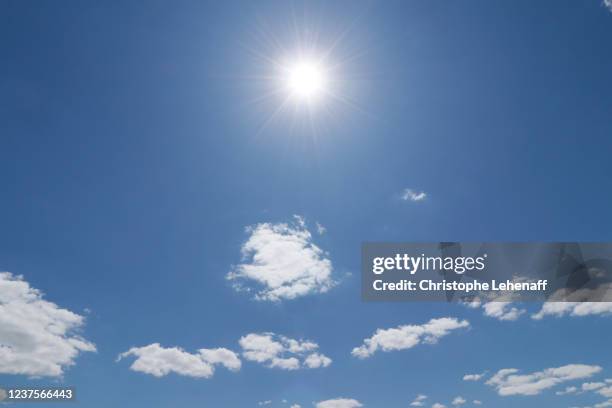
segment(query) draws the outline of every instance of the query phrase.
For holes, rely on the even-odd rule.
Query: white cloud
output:
[[[458,396],[454,398],[451,404],[455,406],[459,406],[463,405],[467,402],[463,397],[459,396]]]
[[[258,402],[258,405],[261,406],[266,406],[271,404],[273,402],[270,400],[265,400],[267,401],[262,401]]]
[[[419,202],[424,200],[427,198],[427,194],[423,191],[417,191],[409,188],[405,188],[407,189],[404,189],[401,195],[401,199],[405,201]]]
[[[567,381],[586,378],[590,377],[603,369],[599,366],[579,364],[571,364],[560,367],[544,369],[546,370],[524,375],[518,374],[519,369],[504,369],[500,370],[485,383],[497,389],[499,395],[503,396],[514,395],[536,395],[545,390]]]
[[[318,368],[330,366],[332,359],[318,352],[318,344],[305,340],[298,340],[292,339],[272,333],[252,333],[240,338],[239,343],[243,350],[242,354],[245,359],[263,364],[269,368],[278,368],[286,370],[296,370],[302,368]]]
[[[308,355],[304,361],[304,365],[309,368],[315,368],[326,367],[330,365],[332,361],[329,357],[319,353],[314,353],[309,355]]]
[[[603,0],[603,2],[604,6],[606,6],[611,12],[612,10],[612,0]]]
[[[513,321],[518,320],[518,318],[526,312],[526,310],[515,307],[513,302],[508,299],[508,296],[498,296],[496,297],[491,297],[488,299],[481,299],[477,297],[467,302],[461,303],[465,306],[472,309],[477,309],[482,308],[485,316],[494,318],[503,321]]]
[[[478,400],[473,400],[473,404],[476,405],[482,405],[482,401]]]
[[[421,407],[419,406],[424,406],[424,400],[428,399],[427,398],[427,396],[423,394],[419,394],[410,404],[410,406]]]
[[[131,370],[152,375],[159,378],[172,373],[195,378],[209,378],[213,376],[216,365],[221,365],[232,371],[238,371],[241,367],[241,362],[236,353],[225,348],[209,349],[200,349],[197,353],[193,354],[189,353],[178,347],[168,348],[164,348],[158,343],[154,343],[147,346],[141,347],[135,347],[119,355],[118,360],[132,356],[137,357],[130,367]]]
[[[374,335],[370,338],[365,339],[363,345],[352,350],[352,355],[359,358],[365,358],[369,357],[379,350],[387,352],[389,351],[409,349],[421,343],[430,344],[434,344],[441,338],[447,335],[452,331],[457,329],[469,327],[469,323],[466,319],[460,321],[454,318],[446,318],[432,319],[428,323],[421,325],[407,325],[389,329],[378,329]]]
[[[532,319],[539,320],[547,316],[563,317],[567,315],[575,317],[579,317],[591,315],[608,315],[612,314],[612,302],[545,302],[539,312],[532,315]]]
[[[578,392],[579,391],[577,387],[575,386],[569,386],[564,389],[565,390],[558,391],[554,394],[559,395],[563,395],[574,394]]]
[[[241,291],[257,291],[254,298],[258,300],[277,301],[292,299],[311,294],[328,292],[335,284],[332,278],[333,266],[326,253],[313,243],[313,238],[302,217],[295,216],[293,223],[262,223],[247,228],[249,236],[241,249],[243,263],[233,267],[226,277],[233,282],[235,289]]]
[[[323,225],[318,222],[315,223],[315,224],[318,234],[321,235],[325,234],[327,230]]]
[[[289,408],[300,408],[302,407],[298,404],[294,404]]]
[[[498,302],[488,302],[483,304],[484,313],[486,316],[495,318],[502,321],[514,321],[518,319],[521,315],[525,313],[525,309],[519,309],[513,306],[511,302],[496,301]]]
[[[476,374],[467,374],[463,376],[463,380],[466,381],[478,381],[482,379],[486,373],[487,372],[482,372],[484,373]]]
[[[594,391],[602,388],[606,386],[606,383],[602,382],[589,382],[587,383],[583,383],[581,387],[581,390],[586,392],[590,391]]]
[[[432,408],[446,408],[446,406],[440,403],[434,403],[432,406]]]
[[[84,324],[85,318],[44,299],[42,293],[20,277],[7,272],[0,272],[0,374],[26,375],[33,377],[58,377],[63,375],[65,369],[75,364],[75,360],[81,352],[93,352],[97,350],[94,345],[77,334]]]
[[[612,398],[612,381],[608,380],[606,380],[606,386],[604,387],[602,387],[596,390],[597,393],[607,398]]]
[[[316,408],[358,408],[364,406],[360,402],[354,399],[339,398],[335,399],[327,400],[316,403]]]

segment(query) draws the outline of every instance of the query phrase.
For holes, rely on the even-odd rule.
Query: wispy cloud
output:
[[[604,6],[606,6],[611,12],[612,10],[612,0],[603,0],[603,2]]]
[[[427,193],[423,191],[419,191],[408,188],[405,188],[401,194],[401,199],[405,201],[420,202],[426,199],[428,195],[427,194]]]
[[[197,353],[191,354],[178,347],[168,348],[164,348],[158,342],[150,345],[142,347],[135,347],[119,355],[118,361],[131,356],[137,357],[129,369],[158,377],[162,377],[172,373],[195,378],[209,378],[213,376],[216,365],[221,365],[232,371],[238,371],[241,367],[241,362],[236,353],[224,348],[210,349],[200,349]]]
[[[500,396],[519,395],[536,395],[547,389],[568,381],[587,378],[599,373],[603,368],[595,365],[574,364],[570,364],[561,367],[553,368],[549,368],[541,371],[528,374],[519,374],[519,370],[513,368],[500,370],[487,381],[486,384],[494,387]]]
[[[612,315],[612,302],[545,302],[540,311],[532,315],[532,319],[539,320],[547,316],[552,316],[559,317],[566,316],[579,317],[593,315]]]
[[[419,394],[410,404],[410,406],[419,407],[420,407],[424,406],[425,402],[424,402],[427,398],[427,396],[423,394]]]
[[[82,352],[91,352],[96,351],[95,345],[76,334],[84,326],[85,318],[44,299],[42,292],[32,287],[23,278],[3,271],[0,275],[0,374],[17,374],[38,377],[61,377],[66,368],[75,364],[76,357]]]
[[[483,378],[486,373],[487,372],[482,372],[484,373],[474,374],[467,374],[463,376],[463,380],[466,381],[479,381]]]
[[[271,333],[252,333],[240,338],[239,343],[243,350],[242,354],[245,359],[263,364],[269,368],[277,368],[287,370],[296,370],[302,368],[320,368],[329,366],[332,362],[330,358],[320,353],[318,344],[307,340],[297,340]]]
[[[256,291],[255,298],[259,300],[276,301],[291,299],[311,294],[326,292],[335,285],[332,275],[333,270],[332,263],[327,254],[313,242],[313,238],[303,218],[296,215],[292,223],[262,223],[246,228],[249,235],[241,250],[244,262],[236,266],[227,274],[227,279],[233,282],[235,289],[249,292]]]
[[[445,318],[433,319],[422,325],[408,325],[387,329],[378,329],[372,337],[364,340],[363,345],[353,349],[352,355],[359,358],[365,358],[369,357],[379,350],[387,352],[389,351],[409,349],[422,343],[429,344],[433,344],[443,337],[458,329],[469,327],[469,322],[466,320],[459,320],[455,318]]]

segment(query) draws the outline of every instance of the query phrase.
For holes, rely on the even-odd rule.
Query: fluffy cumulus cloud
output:
[[[142,347],[135,347],[119,355],[118,360],[129,357],[136,357],[130,368],[131,370],[148,374],[158,377],[162,377],[172,373],[195,378],[209,378],[213,376],[215,370],[215,366],[220,365],[232,371],[238,371],[241,367],[241,362],[237,355],[232,351],[224,348],[208,349],[201,349],[196,353],[192,354],[178,347],[168,348],[163,348],[158,342],[150,345]]]
[[[459,406],[463,405],[467,403],[467,400],[460,396],[458,396],[453,399],[452,404],[454,406]]]
[[[295,216],[292,223],[262,223],[246,228],[249,236],[241,249],[243,259],[241,263],[233,267],[226,277],[232,282],[235,289],[240,291],[255,292],[255,300],[278,301],[297,298],[306,295],[326,292],[335,285],[332,275],[333,270],[332,263],[325,252],[313,242],[313,237],[302,217]]]
[[[271,368],[277,368],[287,370],[296,370],[302,368],[320,368],[329,366],[332,360],[318,351],[319,347],[316,343],[306,340],[297,340],[271,333],[252,333],[240,338],[239,343],[243,351],[242,354],[245,359],[259,363]]]
[[[419,202],[423,201],[427,198],[427,194],[423,191],[418,191],[408,188],[407,188],[402,191],[401,198],[404,201]]]
[[[468,320],[459,320],[455,318],[443,318],[433,319],[422,325],[407,325],[389,329],[378,329],[373,336],[364,340],[363,345],[357,347],[352,350],[352,355],[359,358],[365,358],[369,357],[379,350],[386,352],[391,351],[409,349],[422,343],[429,344],[433,344],[443,337],[458,329],[470,327]]]
[[[532,319],[539,320],[547,316],[561,317],[566,316],[578,317],[594,315],[612,315],[612,302],[545,302],[539,312],[532,315]]]
[[[446,406],[440,403],[434,403],[432,406],[432,408],[446,408]]]
[[[316,403],[316,408],[358,408],[364,406],[360,402],[354,399],[340,398],[335,399],[327,400]]]
[[[589,382],[584,383],[579,387],[568,387],[564,390],[556,393],[557,395],[576,394],[580,394],[590,392],[597,394],[606,398],[606,400],[587,407],[581,407],[584,408],[608,408],[612,407],[612,379],[606,379],[605,381]],[[579,407],[571,407],[574,408],[581,408]]]
[[[421,407],[425,405],[425,402],[424,402],[427,398],[427,396],[423,394],[419,394],[410,404],[410,406],[419,407]]]
[[[525,313],[525,310],[514,307],[511,302],[489,302],[482,305],[484,312],[486,316],[495,318],[502,321],[514,321],[518,319],[521,315]]]
[[[468,307],[474,309],[482,308],[485,316],[494,318],[501,321],[512,321],[519,320],[517,319],[527,311],[516,307],[513,302],[509,301],[496,300],[494,301],[483,301],[477,298],[472,301],[464,303]]]
[[[485,383],[496,389],[499,395],[503,396],[516,395],[536,395],[547,389],[551,388],[565,382],[580,379],[588,378],[600,372],[603,368],[593,365],[575,364],[571,364],[560,367],[547,369],[529,374],[519,374],[519,369],[504,369],[500,370]]]
[[[612,11],[612,0],[603,0],[603,4],[611,11]]]
[[[32,287],[23,278],[4,271],[0,275],[0,374],[26,375],[33,377],[60,377],[66,368],[73,365],[78,355],[83,352],[92,352],[96,350],[95,345],[81,337],[78,333],[84,325],[84,317],[44,299],[40,291]]]

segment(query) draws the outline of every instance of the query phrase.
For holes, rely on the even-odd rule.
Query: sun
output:
[[[313,59],[300,59],[287,65],[285,71],[285,85],[288,92],[291,97],[298,101],[311,102],[325,94],[327,92],[328,78],[325,67],[319,62]]]

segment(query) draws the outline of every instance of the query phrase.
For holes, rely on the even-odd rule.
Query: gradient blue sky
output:
[[[446,405],[458,394],[494,407],[564,407],[590,405],[605,399],[596,395],[556,396],[553,388],[535,396],[500,396],[488,385],[461,381],[464,374],[516,367],[526,373],[573,363],[603,366],[602,378],[612,378],[612,329],[606,316],[547,318],[536,322],[527,314],[516,321],[501,321],[460,305],[361,303],[358,254],[362,241],[517,240],[610,241],[612,189],[612,13],[598,1],[471,1],[307,2],[200,2],[196,1],[102,2],[3,1],[0,7],[0,226],[0,269],[21,275],[55,304],[88,317],[81,334],[97,346],[98,352],[81,354],[60,380],[0,375],[0,384],[63,384],[75,386],[82,407],[256,407],[258,401],[283,399],[309,407],[313,402],[340,397],[355,398],[368,407],[405,407],[420,393]],[[248,295],[234,291],[225,276],[239,260],[246,225],[289,221],[293,214],[303,215],[311,227],[319,221],[328,231],[313,240],[330,255],[339,284],[327,293],[276,303],[253,301]],[[187,349],[225,347],[239,352],[238,339],[248,333],[266,331],[315,341],[334,362],[327,368],[287,372],[245,361],[237,374],[220,368],[211,379],[195,379],[172,374],[160,379],[129,370],[130,361],[115,362],[116,356],[132,347],[155,343]],[[270,53],[276,40],[289,50],[296,46],[293,25],[318,33],[322,47],[343,36],[331,56],[343,61],[340,91],[356,105],[329,102],[329,112],[311,116],[318,130],[310,131],[304,111],[278,117],[263,127],[279,102],[272,98],[256,101],[266,91],[258,78],[268,63],[255,52]],[[472,328],[446,336],[438,343],[356,360],[349,352],[378,328],[424,323],[437,316],[469,319]],[[405,187],[428,193],[424,202],[406,202],[399,198]]]

